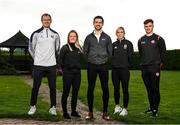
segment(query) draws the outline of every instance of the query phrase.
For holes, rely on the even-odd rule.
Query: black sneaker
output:
[[[71,118],[68,113],[64,113],[63,116],[65,119],[71,119]]]
[[[153,110],[152,113],[152,117],[158,117],[158,114],[156,110]]]
[[[71,114],[71,116],[75,117],[79,117],[80,118],[81,117],[77,111],[73,111]]]

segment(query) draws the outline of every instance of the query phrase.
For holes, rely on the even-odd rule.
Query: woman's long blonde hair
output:
[[[79,49],[82,53],[82,48],[80,44],[79,43],[79,39],[78,34],[75,30],[71,30],[68,34],[67,41],[68,46],[71,52],[72,50],[72,49],[70,45],[69,44],[69,37],[71,33],[75,33],[77,38],[75,44],[76,47],[79,48]]]

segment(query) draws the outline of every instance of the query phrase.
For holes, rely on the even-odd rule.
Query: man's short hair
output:
[[[44,16],[49,16],[52,21],[51,16],[51,15],[47,13],[44,13],[41,17],[41,21],[42,21]]]
[[[155,22],[151,19],[147,19],[144,21],[144,25],[150,23],[154,24],[153,23]]]
[[[102,16],[98,16],[94,17],[94,23],[96,19],[101,19],[103,24],[104,24],[104,20]]]

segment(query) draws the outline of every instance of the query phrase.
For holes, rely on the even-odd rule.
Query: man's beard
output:
[[[103,27],[97,26],[96,25],[95,30],[100,31],[102,28]]]

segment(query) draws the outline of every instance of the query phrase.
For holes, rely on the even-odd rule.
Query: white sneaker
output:
[[[49,113],[52,115],[56,115],[55,116],[57,115],[55,106],[51,106],[53,107],[49,109]]]
[[[114,109],[114,114],[119,113],[123,110],[122,109],[120,106],[116,105]]]
[[[29,115],[33,115],[36,111],[36,106],[34,105],[35,106],[31,106],[29,111],[28,114]]]
[[[124,107],[122,111],[119,115],[124,116],[128,115],[128,112]]]

